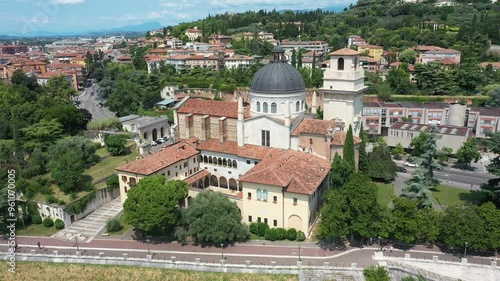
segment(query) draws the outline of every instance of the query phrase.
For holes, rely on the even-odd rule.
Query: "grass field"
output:
[[[93,182],[97,180],[105,178],[113,174],[116,168],[122,165],[124,165],[135,160],[135,159],[139,154],[137,150],[133,149],[132,148],[132,152],[124,156],[110,156],[104,159],[100,162],[95,165],[84,171],[84,175],[87,175],[91,177]]]
[[[21,224],[17,229],[16,227],[16,235],[23,236],[44,236],[48,237],[54,234],[59,231],[59,230],[54,227],[47,228],[42,224],[29,224],[31,225],[26,225],[26,229],[23,229]]]
[[[462,205],[466,203],[475,204],[480,204],[482,197],[482,193],[453,187],[444,185],[439,185],[436,189],[432,191],[433,198],[437,201],[439,205],[451,206],[456,205]]]
[[[211,280],[230,281],[289,281],[298,280],[298,276],[293,275],[261,274],[240,274],[220,273],[204,272],[186,271],[152,268],[113,266],[44,263],[16,262],[16,274],[8,273],[8,264],[4,262],[0,264],[0,280],[7,281],[13,280],[36,281],[42,280],[59,281],[77,280],[82,281],[144,281],[155,280],[170,281],[168,280],[183,281],[197,280],[206,281]]]
[[[387,207],[389,203],[392,199],[392,197],[394,194],[394,188],[392,184],[380,183],[376,182],[375,184],[376,184],[378,188],[377,193],[377,201],[381,207],[382,206]]]
[[[126,223],[124,217],[124,215],[122,214],[119,219],[122,226],[122,229],[118,231],[114,232],[112,232],[108,233],[112,236],[116,236],[121,235],[130,230],[134,227],[133,226]]]

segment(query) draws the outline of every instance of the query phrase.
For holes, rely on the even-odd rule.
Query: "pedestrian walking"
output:
[[[41,249],[41,245],[39,241],[37,243],[38,248]]]

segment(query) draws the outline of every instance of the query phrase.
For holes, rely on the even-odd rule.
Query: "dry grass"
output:
[[[205,272],[185,271],[165,269],[134,267],[69,264],[45,263],[21,262],[16,262],[16,274],[8,273],[8,264],[4,262],[0,264],[0,280],[11,281],[9,280],[38,281],[42,280],[59,281],[67,281],[71,280],[88,281],[138,281],[161,280],[189,281],[194,280],[255,281],[281,281],[298,280],[298,276],[293,275],[261,274],[234,274]]]

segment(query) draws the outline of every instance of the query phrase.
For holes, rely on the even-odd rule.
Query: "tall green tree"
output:
[[[405,198],[395,198],[393,201],[394,207],[391,211],[392,218],[394,225],[393,238],[399,241],[406,243],[414,243],[416,238],[415,235],[418,229],[417,220],[416,221],[417,213],[417,202],[411,201]]]
[[[343,160],[350,164],[354,169],[356,166],[355,153],[354,142],[352,125],[350,124],[347,132],[346,137],[345,143],[343,149]]]
[[[396,163],[392,159],[391,154],[386,144],[383,141],[378,143],[368,155],[368,174],[372,179],[386,181],[392,181],[395,177],[397,173],[397,167]]]
[[[123,135],[112,135],[109,134],[105,135],[105,141],[106,147],[111,156],[115,156],[122,155],[126,153],[127,151],[126,145],[127,141],[127,136]]]
[[[168,233],[172,231],[180,218],[179,202],[187,197],[188,191],[187,185],[185,181],[174,180],[165,182],[165,177],[160,175],[157,175],[144,178],[135,185],[129,192],[126,200],[123,206],[125,218],[126,222],[139,229],[147,233],[156,234]]]
[[[437,141],[440,137],[437,134],[437,128],[433,126],[429,134],[429,137],[423,145],[422,147],[423,151],[419,158],[420,167],[424,169],[427,183],[432,187],[438,186],[440,181],[434,178],[434,170],[442,170],[442,166],[434,160],[439,157],[439,152],[437,149]]]
[[[62,136],[63,132],[62,125],[56,120],[41,120],[40,122],[25,128],[21,129],[23,137],[22,136],[23,147],[29,150],[40,149],[44,152],[51,145],[53,144]]]
[[[479,212],[479,208],[477,206],[468,205],[464,206],[451,206],[446,209],[440,227],[440,239],[446,246],[450,248],[463,250],[467,241],[468,249],[473,250],[486,250],[489,248],[487,244],[485,229],[485,222],[482,218]]]
[[[420,132],[420,134],[416,137],[412,139],[410,145],[410,149],[412,150],[411,155],[416,157],[420,157],[424,152],[424,144],[428,141],[429,137],[429,134],[425,132]]]
[[[48,97],[52,99],[58,103],[68,105],[72,104],[72,98],[76,92],[64,75],[58,75],[49,79],[44,87],[47,93]]]
[[[470,138],[465,142],[463,143],[462,147],[458,150],[457,155],[457,162],[469,166],[469,165],[472,161],[477,162],[481,157],[481,155],[477,146],[477,143],[475,138]]]
[[[292,49],[291,61],[291,65],[296,68],[297,68],[297,54],[295,49]]]
[[[489,180],[487,184],[482,185],[481,188],[482,192],[486,194],[487,199],[495,203],[498,208],[500,208],[500,156],[495,156],[490,162],[487,168],[489,173],[490,173],[498,177],[497,178]],[[487,135],[491,139],[487,142],[487,146],[490,151],[497,155],[500,155],[500,132],[492,133],[488,132]]]
[[[359,173],[360,172],[366,173],[368,170],[368,160],[366,152],[366,144],[367,140],[366,133],[364,130],[363,124],[361,124],[360,132],[360,136],[359,136],[362,142],[360,143],[359,150],[358,169]]]
[[[90,121],[88,116],[85,116],[83,111],[81,111],[72,105],[58,105],[54,107],[48,108],[43,112],[45,120],[56,120],[62,125],[64,133],[69,135],[74,136],[86,129],[88,122]]]
[[[333,160],[331,169],[330,174],[330,187],[335,188],[343,188],[345,184],[349,181],[350,177],[355,173],[354,167],[341,158],[341,156],[337,153],[336,153]]]
[[[50,161],[54,162],[58,162],[60,157],[61,157],[68,152],[73,151],[78,154],[85,164],[91,164],[97,162],[100,158],[95,154],[96,150],[93,142],[86,138],[81,136],[76,137],[67,137],[59,140],[53,145],[49,147],[48,152],[50,156]]]
[[[58,157],[58,161],[49,162],[49,168],[52,177],[61,190],[65,193],[70,193],[79,191],[82,187],[83,180],[84,162],[81,158],[80,154],[76,151],[69,151]]]
[[[242,217],[239,209],[236,204],[223,195],[217,192],[205,192],[199,194],[182,213],[182,224],[186,226],[187,230],[187,234],[193,238],[198,242],[205,243],[213,243],[217,244],[224,243],[230,243],[238,241],[243,241],[249,238],[250,233],[248,227],[241,223]]]
[[[414,50],[412,49],[406,49],[400,53],[399,58],[400,61],[409,64],[414,64],[416,59],[416,54]]]
[[[426,172],[422,169],[418,169],[412,174],[411,178],[406,181],[404,186],[402,195],[407,198],[417,201],[419,208],[429,207],[433,207],[436,203],[432,196],[432,193],[430,189],[434,187],[433,182],[428,179]]]

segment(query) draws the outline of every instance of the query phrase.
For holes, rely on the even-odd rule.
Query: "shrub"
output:
[[[286,238],[291,241],[292,241],[296,240],[297,236],[297,230],[295,228],[291,228],[287,230],[286,234]]]
[[[258,236],[263,237],[265,236],[266,232],[269,228],[269,227],[266,223],[260,222],[255,222],[250,224],[250,232]]]
[[[250,231],[252,234],[256,234],[257,236],[257,222],[252,222],[249,227]]]
[[[50,195],[46,196],[47,203],[51,204],[56,203],[58,203],[58,199],[53,195]]]
[[[55,223],[54,224],[55,228],[58,229],[63,229],[65,226],[63,221],[59,219],[56,219]]]
[[[106,181],[107,188],[110,190],[114,189],[119,187],[119,180],[117,174],[110,176]]]
[[[40,224],[42,223],[42,219],[41,216],[37,215],[35,215],[34,217],[33,215],[32,222],[35,224]]]
[[[49,217],[45,218],[43,221],[43,225],[46,227],[52,227],[54,224],[53,220]]]
[[[114,232],[118,231],[122,229],[122,226],[119,219],[115,218],[109,219],[106,225],[106,228],[107,232]]]
[[[277,240],[285,240],[287,237],[287,231],[283,228],[276,228],[277,238]]]
[[[270,228],[266,230],[265,235],[265,239],[270,241],[274,241],[278,240],[278,236],[277,229],[275,228]]]
[[[306,238],[304,232],[300,231],[298,231],[297,234],[297,241],[299,241],[300,242],[305,240]]]
[[[66,205],[66,202],[64,200],[60,199],[59,201],[58,199],[58,204],[62,206]]]

